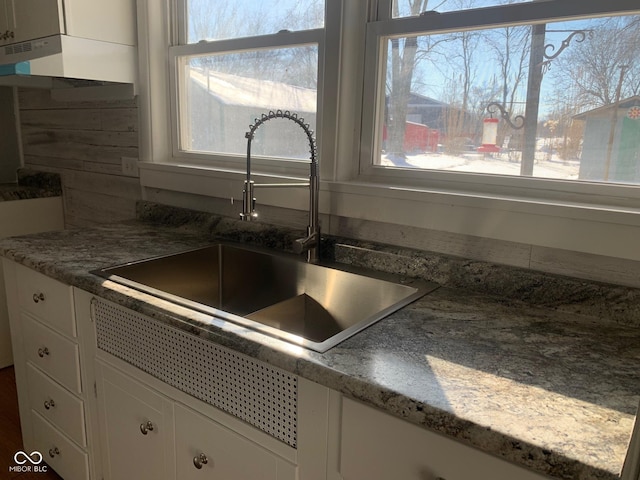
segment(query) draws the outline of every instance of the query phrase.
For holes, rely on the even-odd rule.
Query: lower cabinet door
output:
[[[165,397],[109,366],[98,361],[96,365],[96,373],[98,384],[98,404],[105,480],[161,480],[174,478],[170,461],[173,436],[172,413],[172,403]]]
[[[264,449],[251,441],[206,417],[177,403],[175,407],[176,463],[177,479],[184,480],[215,479],[234,480],[294,480],[296,476],[296,468],[276,455]]]

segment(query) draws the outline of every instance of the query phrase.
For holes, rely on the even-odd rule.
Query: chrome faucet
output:
[[[263,115],[256,119],[245,135],[247,140],[246,178],[244,182],[243,197],[243,208],[240,216],[241,220],[250,221],[256,219],[258,215],[255,210],[256,200],[253,193],[256,187],[286,188],[299,187],[309,187],[309,223],[307,227],[307,237],[294,240],[293,249],[296,253],[307,253],[307,261],[315,263],[319,260],[320,232],[318,203],[319,185],[317,150],[316,143],[309,125],[304,123],[304,119],[288,111],[276,110]],[[293,121],[301,127],[306,135],[309,142],[310,152],[310,173],[308,182],[290,183],[274,183],[256,184],[251,178],[251,143],[254,138],[255,131],[264,123],[275,118],[283,118]]]

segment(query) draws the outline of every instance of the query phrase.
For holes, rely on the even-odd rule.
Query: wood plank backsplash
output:
[[[141,190],[138,178],[122,175],[122,157],[138,158],[138,112],[136,99],[66,102],[52,100],[50,90],[32,89],[20,89],[18,93],[22,144],[25,166],[60,173],[62,180],[66,227],[86,226],[135,218],[135,201],[141,198]]]

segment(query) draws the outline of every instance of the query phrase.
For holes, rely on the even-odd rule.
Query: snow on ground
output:
[[[510,160],[508,153],[486,154],[473,152],[462,154],[458,156],[441,153],[431,153],[409,154],[406,159],[392,158],[386,155],[382,155],[381,166],[395,166],[409,168],[431,169],[451,171],[511,175],[520,175],[520,163],[518,158],[513,156]],[[533,172],[534,177],[562,179],[578,179],[579,165],[579,160],[560,160],[556,155],[550,156],[543,153],[537,154]]]

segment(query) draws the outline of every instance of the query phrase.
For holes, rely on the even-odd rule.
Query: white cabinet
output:
[[[64,21],[60,14],[59,0],[0,0],[4,5],[0,9],[0,26],[6,25],[5,30],[0,31],[0,42],[7,44],[16,43],[57,34],[64,33]],[[8,35],[3,35],[8,31]]]
[[[175,408],[176,444],[176,464],[177,480],[194,480],[223,478],[227,480],[242,480],[246,479],[265,480],[278,480],[295,479],[295,468],[278,457],[238,434],[210,419],[201,415],[186,407],[178,404]]]
[[[41,232],[53,230],[61,230],[64,226],[62,197],[48,197],[16,201],[8,201],[0,202],[0,238]],[[11,365],[13,361],[13,355],[11,346],[8,314],[6,304],[4,278],[0,269],[0,368]],[[62,321],[70,324],[73,320],[71,312],[67,311],[60,316],[66,318]],[[70,303],[69,291],[67,287],[67,295],[60,295],[60,301]],[[11,135],[5,131],[0,125],[0,131],[3,131],[2,135]],[[0,25],[0,38],[3,31]],[[4,123],[4,127],[12,127]],[[44,304],[39,305],[44,309]],[[2,4],[0,0],[0,9]]]
[[[229,480],[293,480],[297,479],[295,466],[242,435],[183,404],[157,391],[106,363],[96,360],[96,369],[102,450],[105,480],[174,480],[224,479]]]
[[[32,416],[34,440],[34,449],[40,452],[47,463],[51,467],[65,480],[84,479],[89,479],[89,465],[88,454],[84,449],[80,448],[63,433],[60,429],[56,428],[39,414],[32,410]]]
[[[27,381],[29,389],[30,404],[33,410],[63,431],[76,443],[83,448],[87,444],[84,415],[84,402],[30,363],[27,363]]]
[[[431,431],[419,427],[375,409],[345,398],[342,409],[342,432],[340,472],[345,480],[386,480],[390,479],[417,480],[458,480],[481,479],[504,480],[543,480],[545,477],[460,443]]]
[[[173,478],[171,466],[172,451],[171,446],[173,422],[172,403],[165,397],[98,361],[96,367],[98,389],[98,406],[102,445],[102,455],[105,479],[116,480],[126,480],[134,478],[138,480],[160,480]]]
[[[91,452],[94,444],[93,431],[87,413],[87,404],[92,400],[89,392],[93,393],[92,382],[82,368],[82,349],[79,343],[83,338],[76,322],[74,297],[72,288],[27,268],[5,259],[3,263],[14,358],[21,426],[25,452],[39,451],[47,463],[66,480],[85,480],[96,477]]]
[[[80,374],[80,366],[79,349],[76,342],[64,336],[27,314],[20,314],[20,321],[24,336],[23,345],[26,361],[40,369],[72,392],[78,394],[82,393]]]
[[[64,34],[75,37],[131,45],[136,45],[135,28],[135,2],[131,0],[113,0],[106,2],[99,0],[0,0],[0,44],[12,44],[46,37],[58,34]]]
[[[19,266],[16,270],[17,280],[19,284],[18,295],[20,307],[26,312],[41,320],[47,326],[70,338],[76,337],[76,325],[73,307],[73,300],[72,289],[63,283],[53,280],[33,270]]]
[[[21,85],[20,80],[42,86],[54,86],[49,78],[55,77],[132,83],[136,80],[137,56],[136,1],[129,0],[0,0],[0,57],[0,65],[20,64],[21,73],[30,73],[24,78],[11,76],[0,78],[0,83],[7,85]]]

